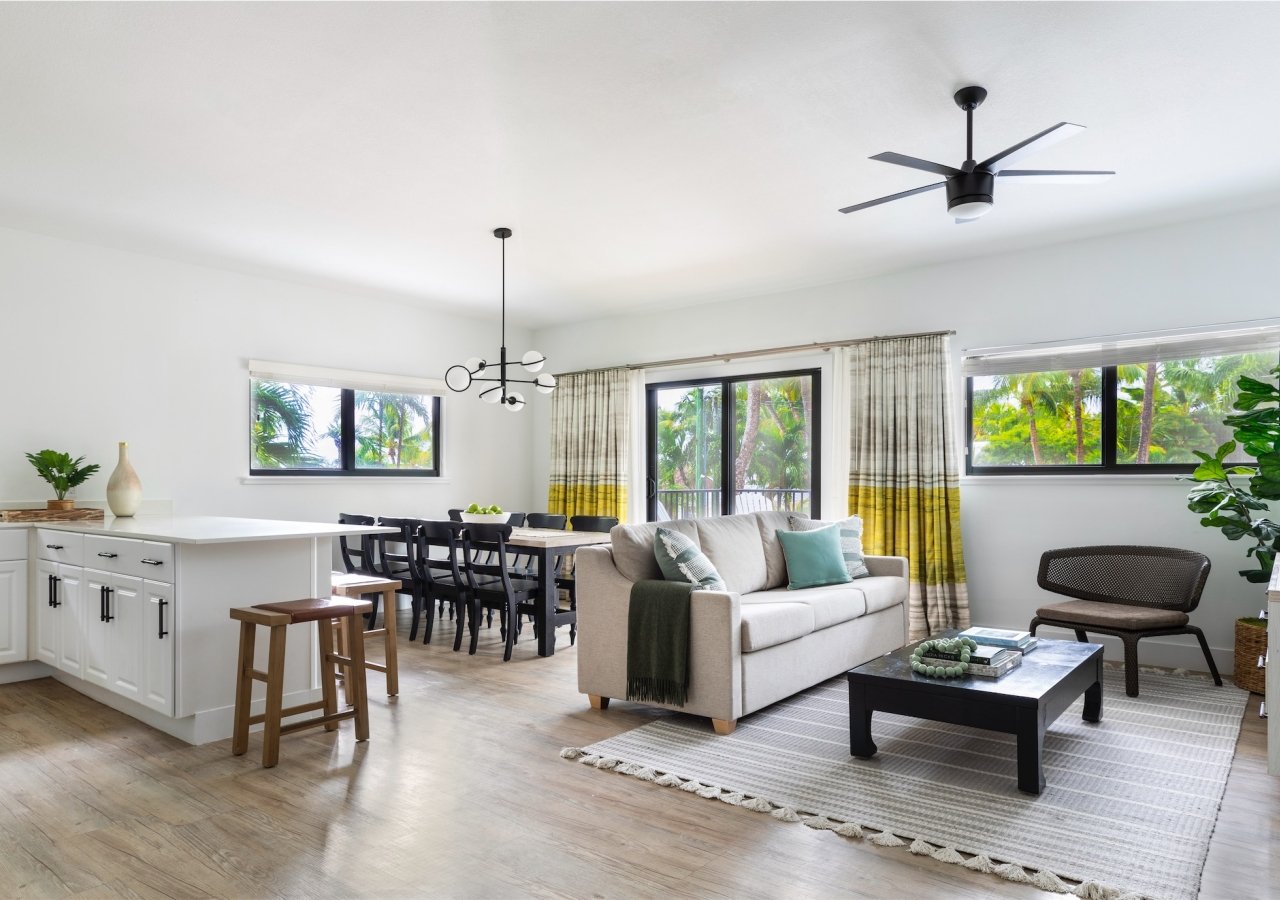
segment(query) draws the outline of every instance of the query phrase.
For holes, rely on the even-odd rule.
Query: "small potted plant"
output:
[[[74,508],[75,500],[65,498],[68,492],[83,483],[98,471],[100,466],[96,464],[83,466],[84,456],[74,459],[67,453],[47,449],[34,453],[27,453],[26,456],[42,479],[52,486],[58,499],[47,501],[47,508],[53,510],[66,510]]]

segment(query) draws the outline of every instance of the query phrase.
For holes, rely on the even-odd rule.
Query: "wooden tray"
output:
[[[105,521],[105,511],[100,508],[76,508],[68,510],[37,509],[16,509],[0,510],[0,522],[48,522]]]

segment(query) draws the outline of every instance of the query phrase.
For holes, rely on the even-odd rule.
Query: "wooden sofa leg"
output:
[[[610,698],[592,694],[588,694],[591,708],[598,710],[605,710],[609,707]]]
[[[726,735],[730,734],[736,729],[737,723],[737,719],[724,720],[712,718],[712,723],[715,733],[719,735]]]

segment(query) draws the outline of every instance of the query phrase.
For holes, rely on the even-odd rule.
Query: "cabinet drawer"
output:
[[[166,543],[88,534],[85,538],[84,557],[86,566],[114,573],[169,583],[173,583],[173,545]]]
[[[83,565],[85,535],[79,533],[55,531],[41,528],[36,533],[37,542],[36,549],[39,558],[76,566]]]
[[[27,556],[27,542],[28,528],[15,528],[13,529],[0,529],[0,561],[8,561],[25,560]]]

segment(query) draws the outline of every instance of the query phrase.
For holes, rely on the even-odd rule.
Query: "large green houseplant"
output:
[[[49,509],[71,509],[75,501],[66,499],[66,494],[72,489],[80,485],[99,470],[100,466],[96,464],[83,466],[84,456],[74,459],[67,453],[46,449],[35,453],[27,453],[26,457],[36,469],[40,477],[53,487],[57,500],[48,501]]]
[[[1225,418],[1223,423],[1233,428],[1235,439],[1225,443],[1212,455],[1197,451],[1196,456],[1203,460],[1191,477],[1197,483],[1188,496],[1188,509],[1202,515],[1201,525],[1220,529],[1226,538],[1233,541],[1249,538],[1253,541],[1245,553],[1257,564],[1255,568],[1240,570],[1239,574],[1251,583],[1268,583],[1280,545],[1280,524],[1264,516],[1269,510],[1268,501],[1280,500],[1280,365],[1271,371],[1278,381],[1274,384],[1244,376],[1237,381],[1240,392],[1234,404],[1239,413]],[[1241,446],[1257,462],[1253,465],[1233,465],[1225,461]],[[1242,484],[1232,484],[1232,477],[1240,479],[1249,478]]]

